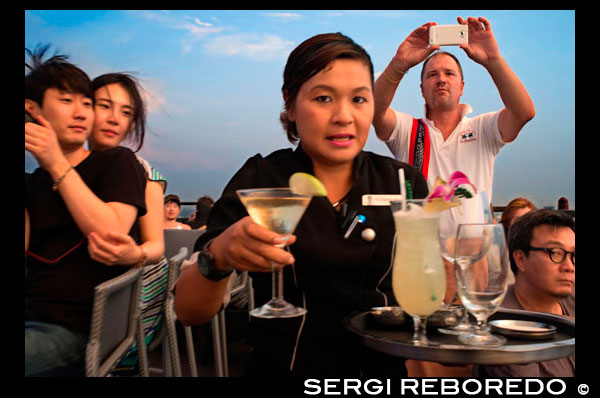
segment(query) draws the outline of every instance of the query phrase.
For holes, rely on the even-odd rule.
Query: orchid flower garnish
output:
[[[470,186],[474,194],[477,192],[475,187],[464,173],[457,171],[452,173],[449,179],[448,183],[440,178],[438,178],[432,192],[428,195],[427,200],[430,201],[436,198],[440,198],[446,201],[453,201],[460,197],[464,197],[469,198],[473,196],[469,188]]]

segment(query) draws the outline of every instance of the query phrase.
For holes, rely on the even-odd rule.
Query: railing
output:
[[[497,213],[502,213],[506,208],[506,206],[493,206],[493,210],[494,214]],[[574,218],[575,218],[575,210],[558,210],[564,212],[570,215]]]

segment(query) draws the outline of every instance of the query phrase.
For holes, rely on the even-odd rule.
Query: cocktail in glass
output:
[[[422,208],[424,200],[391,201],[391,208],[394,219],[396,231],[394,241],[392,284],[394,295],[403,310],[413,317],[414,325],[414,332],[411,342],[416,345],[426,345],[431,344],[426,335],[426,318],[439,308],[443,301],[446,285],[445,269],[442,260],[438,238],[439,230],[439,213],[428,213]]]
[[[285,235],[284,238],[289,239],[289,235],[292,234],[310,202],[312,196],[293,194],[289,188],[266,188],[262,189],[252,189],[236,190],[237,194],[253,221],[263,227],[280,234]],[[283,264],[272,263],[273,282],[272,287],[272,299],[262,306],[251,311],[249,315],[261,318],[288,318],[302,315],[306,313],[306,309],[292,305],[283,298]],[[285,243],[276,246],[283,248]]]

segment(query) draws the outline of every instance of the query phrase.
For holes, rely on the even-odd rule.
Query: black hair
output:
[[[94,93],[100,88],[110,84],[120,84],[128,93],[133,103],[133,114],[130,129],[127,133],[127,138],[134,142],[137,146],[134,152],[139,151],[143,146],[145,134],[146,116],[146,111],[144,102],[140,93],[140,86],[137,80],[127,73],[109,73],[96,77],[91,83],[92,90]],[[134,134],[129,135],[130,131]]]
[[[67,61],[68,56],[55,54],[44,62],[43,59],[50,46],[49,44],[43,45],[38,44],[33,52],[25,48],[26,53],[31,59],[30,63],[25,62],[25,67],[31,71],[25,76],[25,98],[35,102],[42,108],[44,95],[47,89],[54,88],[65,91],[81,94],[93,100],[93,93],[91,87],[91,82],[88,76],[84,71]]]
[[[518,271],[516,263],[513,257],[514,251],[519,250],[523,251],[527,256],[529,249],[534,229],[539,226],[543,225],[547,225],[554,228],[571,228],[575,233],[575,221],[569,214],[559,211],[547,209],[537,209],[529,212],[517,219],[509,230],[508,238],[508,242],[510,257],[510,263],[512,271],[516,275]]]
[[[372,62],[368,53],[350,38],[338,32],[316,35],[306,40],[294,49],[289,56],[284,70],[282,91],[284,95],[284,109],[280,115],[280,120],[287,134],[288,139],[293,145],[298,141],[299,137],[295,122],[289,120],[288,111],[293,104],[302,85],[312,77],[325,68],[333,61],[340,58],[360,60],[368,66],[371,78],[371,85],[374,86],[374,75]]]

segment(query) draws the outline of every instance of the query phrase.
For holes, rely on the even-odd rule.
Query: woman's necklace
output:
[[[332,204],[332,207],[335,208],[338,206],[347,199],[350,194],[352,190],[352,187],[342,198]]]

